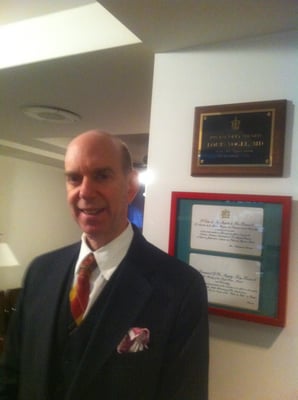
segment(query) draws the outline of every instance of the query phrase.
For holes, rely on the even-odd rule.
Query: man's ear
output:
[[[131,203],[135,197],[139,189],[139,185],[138,172],[134,169],[129,173],[128,178],[128,202]]]

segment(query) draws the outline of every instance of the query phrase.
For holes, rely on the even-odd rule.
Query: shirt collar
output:
[[[133,236],[133,230],[131,224],[129,223],[126,229],[116,238],[110,242],[106,245],[100,248],[93,252],[95,258],[98,266],[105,279],[109,280],[112,275],[115,271],[122,260],[125,256],[131,243]],[[81,239],[81,247],[76,268],[76,273],[78,268],[78,267],[85,256],[90,253],[90,249],[87,243],[86,239],[86,235],[87,234],[83,233]]]

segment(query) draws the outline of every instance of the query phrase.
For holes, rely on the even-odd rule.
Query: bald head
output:
[[[65,159],[76,149],[92,148],[94,149],[99,148],[103,148],[108,149],[113,152],[115,152],[115,157],[119,157],[122,167],[124,174],[127,174],[132,171],[133,165],[131,155],[126,144],[118,138],[107,132],[97,129],[93,129],[85,132],[75,137],[69,144],[67,148]]]

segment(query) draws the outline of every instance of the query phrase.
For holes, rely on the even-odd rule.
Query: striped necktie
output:
[[[82,322],[84,314],[88,304],[90,291],[90,277],[92,272],[97,266],[93,253],[89,253],[83,260],[80,265],[78,273],[77,280],[75,284],[72,288],[69,295],[70,301],[71,312],[76,323],[78,325]]]

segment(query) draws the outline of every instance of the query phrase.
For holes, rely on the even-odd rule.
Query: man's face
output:
[[[76,138],[69,146],[65,159],[65,165],[67,197],[73,216],[81,228],[86,234],[89,245],[94,249],[98,248],[106,244],[115,238],[124,230],[127,225],[127,209],[128,205],[133,199],[137,190],[136,177],[134,172],[127,174],[123,173],[120,147],[109,138],[104,136],[94,135],[90,134],[92,133]]]

